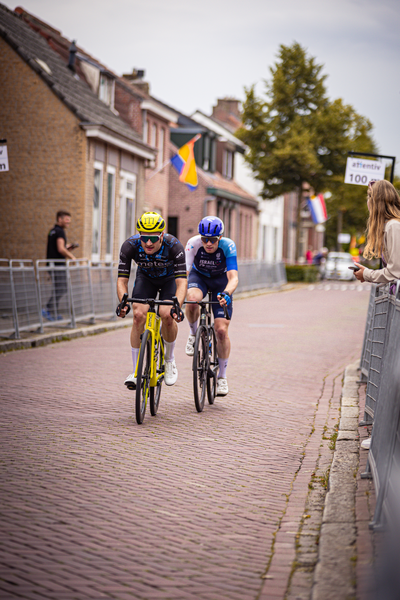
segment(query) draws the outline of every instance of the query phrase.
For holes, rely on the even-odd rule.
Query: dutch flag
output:
[[[312,219],[314,223],[318,224],[323,223],[327,220],[327,214],[326,207],[323,194],[318,194],[317,196],[313,196],[307,199],[308,206],[311,212]]]

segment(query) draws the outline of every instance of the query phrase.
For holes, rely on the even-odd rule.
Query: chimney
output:
[[[241,118],[239,107],[239,103],[240,101],[234,98],[224,98],[217,100],[217,105],[213,109],[212,116],[222,121],[226,121],[227,117],[231,115],[235,116],[240,122]]]
[[[71,71],[75,72],[75,56],[77,52],[77,48],[75,44],[75,40],[73,40],[69,49],[69,58],[68,67]]]
[[[140,89],[147,94],[149,94],[149,83],[142,80],[145,75],[145,70],[133,68],[132,73],[127,74],[123,74],[123,78],[132,85]]]

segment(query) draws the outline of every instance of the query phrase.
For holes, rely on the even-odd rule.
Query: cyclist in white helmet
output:
[[[187,300],[200,301],[211,291],[213,301],[218,300],[220,305],[212,305],[214,316],[214,323],[217,340],[217,346],[219,365],[217,384],[217,396],[226,396],[229,390],[226,373],[231,346],[228,331],[230,321],[224,317],[223,305],[227,307],[230,318],[232,314],[232,294],[236,290],[238,283],[237,253],[235,243],[229,238],[223,237],[224,225],[220,218],[212,216],[208,216],[200,221],[198,229],[199,234],[188,240],[185,251],[187,270],[189,274]],[[193,357],[195,336],[198,327],[199,311],[198,305],[186,304],[186,315],[189,323],[190,331],[186,347],[186,354]]]

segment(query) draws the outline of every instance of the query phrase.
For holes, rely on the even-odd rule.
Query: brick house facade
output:
[[[144,72],[133,69],[132,73],[126,74],[121,78],[117,78],[115,90],[115,106],[122,118],[141,135],[143,139],[154,151],[156,158],[154,162],[149,164],[146,170],[145,185],[145,210],[153,210],[160,213],[166,220],[169,212],[169,170],[165,164],[169,158],[168,150],[170,139],[170,126],[177,122],[178,114],[164,104],[158,101],[149,94],[149,84],[143,80]]]
[[[0,78],[3,106],[0,116],[0,136],[7,139],[10,170],[0,176],[0,206],[2,213],[2,234],[0,238],[0,257],[5,258],[23,258],[38,259],[45,258],[47,235],[54,222],[57,210],[65,209],[72,213],[72,224],[68,231],[68,240],[79,243],[79,249],[75,251],[76,256],[98,261],[117,259],[121,243],[134,228],[136,213],[143,211],[145,188],[145,166],[155,160],[155,152],[116,114],[112,104],[106,104],[103,91],[113,84],[113,78],[98,65],[88,63],[91,75],[99,79],[99,93],[95,94],[89,86],[78,61],[74,69],[69,69],[65,59],[51,48],[48,39],[37,32],[44,25],[36,22],[36,30],[27,24],[20,8],[17,14],[0,5],[0,48],[2,59]],[[53,45],[59,42],[59,31],[53,30]]]
[[[254,259],[256,250],[257,216],[257,204],[254,197],[244,191],[233,181],[227,181],[218,172],[210,173],[205,171],[197,165],[198,187],[191,192],[179,179],[178,172],[170,165],[170,179],[169,226],[170,232],[177,236],[184,245],[190,237],[198,234],[197,226],[200,220],[207,215],[216,215],[224,221],[225,227],[225,235],[232,238],[236,243],[239,259]],[[171,144],[171,156],[176,153],[177,147]],[[171,222],[174,226],[171,231]]]
[[[201,206],[197,207],[196,214],[200,219],[208,214],[213,214],[221,218],[225,225],[225,236],[233,238],[236,244],[239,259],[244,260],[256,259],[257,255],[259,204],[257,198],[237,182],[235,175],[235,158],[238,154],[242,155],[245,150],[244,144],[232,134],[229,130],[198,110],[190,119],[182,119],[181,136],[184,140],[197,130],[204,138],[195,144],[195,153],[198,165],[199,187],[203,192]],[[184,204],[187,196],[187,189],[185,185],[182,189],[178,189],[173,201],[171,196],[170,205],[177,208],[180,203]],[[172,133],[175,142],[179,139],[177,131]],[[193,133],[185,135],[185,128]],[[188,234],[183,231],[179,234],[183,237]],[[189,228],[194,229],[197,223]],[[204,158],[208,150],[209,154]],[[196,144],[198,147],[196,154]]]

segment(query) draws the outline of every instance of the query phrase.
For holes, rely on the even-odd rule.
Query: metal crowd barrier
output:
[[[399,455],[394,456],[395,443],[398,430],[400,411],[399,377],[400,371],[400,357],[399,353],[400,345],[400,301],[397,300],[390,326],[389,334],[386,344],[385,359],[383,365],[379,396],[379,401],[377,405],[371,439],[370,451],[368,457],[368,466],[371,471],[376,493],[376,506],[372,526],[379,526],[382,520],[382,509],[386,494],[388,480],[390,459],[399,461]],[[399,504],[400,497],[396,500]]]
[[[91,263],[91,282],[93,293],[94,315],[98,318],[115,318],[115,308],[118,304],[118,300],[116,290],[117,272],[118,262],[108,263],[100,262],[98,263]]]
[[[371,352],[371,346],[372,322],[374,313],[375,303],[376,288],[376,284],[372,284],[370,294],[368,309],[362,349],[360,363],[360,382],[365,382],[367,381],[369,369]]]
[[[43,326],[36,283],[33,261],[29,260],[14,260],[0,259],[0,335],[19,338],[21,331],[36,329],[41,332],[43,331]]]
[[[72,326],[71,284],[67,265],[64,260],[38,260],[36,263],[36,271],[41,313],[44,323],[48,326]]]
[[[96,318],[115,318],[115,308],[118,302],[116,290],[117,262],[108,263],[104,262],[93,263],[84,259],[73,261],[37,261],[37,276],[42,312],[46,325],[53,326],[62,325],[74,328],[79,321],[86,321],[93,323]]]
[[[14,317],[15,309],[14,294],[11,282],[11,271],[8,259],[0,259],[0,334],[3,336],[9,334],[13,334],[16,330]]]
[[[371,346],[370,363],[367,381],[367,393],[364,420],[361,424],[373,424],[370,447],[366,470],[361,477],[372,477],[376,493],[376,505],[373,521],[369,524],[373,528],[381,528],[382,525],[400,517],[399,507],[400,479],[400,296],[400,281],[398,281],[394,295],[389,285],[377,286],[374,292],[374,309],[371,321],[366,327],[371,332]],[[400,519],[397,519],[397,526],[400,533]]]
[[[382,365],[386,346],[385,342],[393,306],[394,296],[390,294],[390,285],[377,285],[374,291],[374,306],[372,310],[372,316],[368,330],[368,337],[366,341],[365,363],[369,365],[367,379],[366,399],[364,416],[364,420],[360,422],[360,426],[372,424],[374,419],[374,415],[378,399]]]
[[[400,356],[398,352],[394,360],[393,370],[391,374],[392,385],[390,390],[391,396],[391,403],[393,411],[392,432],[390,443],[388,467],[386,475],[386,482],[383,476],[381,478],[383,490],[382,493],[382,506],[384,519],[392,528],[396,533],[397,540],[399,538],[398,533],[400,530],[400,504],[399,500],[400,496]],[[397,336],[400,332],[400,318],[397,314],[396,319]],[[396,312],[400,314],[400,308],[396,305]]]
[[[88,321],[94,324],[95,316],[93,294],[91,276],[91,262],[84,259],[73,261],[67,260],[67,271],[69,275],[71,295],[72,319],[71,323],[72,327],[76,327],[76,321]]]
[[[239,284],[236,291],[241,292],[282,285],[287,282],[286,276],[286,272],[284,263],[268,263],[259,260],[255,261],[239,261],[238,266]]]
[[[93,323],[95,319],[116,319],[115,310],[118,300],[116,291],[117,271],[117,263],[92,263],[84,259],[74,261],[52,260],[36,260],[36,272],[32,261],[0,259],[0,337],[20,337],[21,330],[36,330],[43,333],[43,325],[54,327],[60,326],[75,328],[78,321],[87,321]],[[239,274],[238,292],[277,286],[287,283],[284,263],[271,264],[260,261],[241,261],[238,266]],[[131,281],[135,278],[136,266],[132,265]]]

